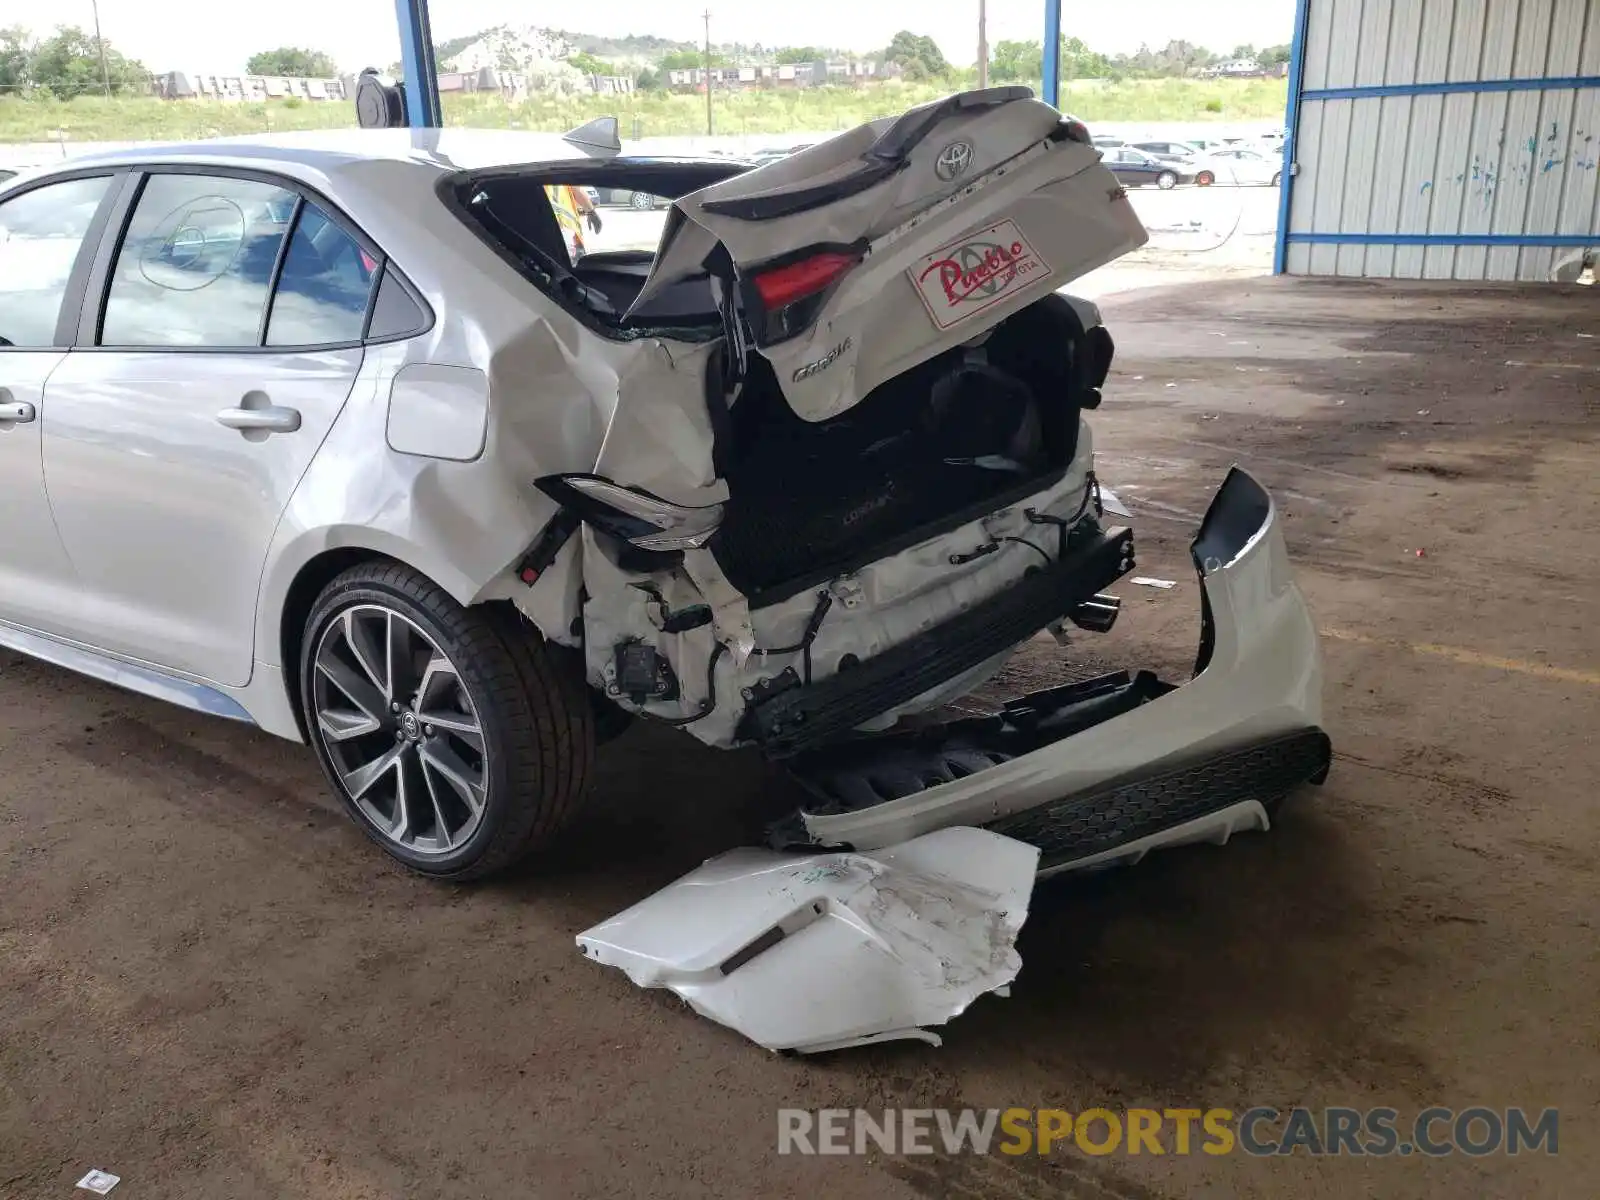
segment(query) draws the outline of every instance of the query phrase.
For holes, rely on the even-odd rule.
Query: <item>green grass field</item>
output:
[[[0,97],[0,142],[73,141],[170,140],[272,131],[352,126],[355,118],[350,103],[291,101],[240,104],[205,101],[164,101],[149,97],[86,97],[65,101]],[[1281,118],[1287,91],[1283,80],[1209,81],[1165,79],[1120,82],[1074,81],[1064,88],[1061,107],[1086,121],[1244,121]],[[514,105],[487,95],[456,95],[444,97],[446,124],[560,132],[601,114],[619,116],[625,137],[673,136],[705,133],[704,96],[641,92],[633,96],[535,97]],[[947,93],[949,85],[893,83],[857,88],[824,88],[786,91],[756,90],[714,96],[715,129],[724,134],[774,134],[842,130]]]

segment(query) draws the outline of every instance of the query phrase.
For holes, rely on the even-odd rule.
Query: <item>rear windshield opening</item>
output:
[[[638,313],[625,317],[649,277],[672,198],[714,180],[672,178],[659,170],[631,179],[612,170],[599,176],[526,173],[465,180],[455,188],[458,210],[478,234],[514,262],[543,291],[602,330],[619,336],[672,330],[691,337],[716,336],[723,324],[709,276],[702,274],[679,281],[653,297]],[[739,169],[727,164],[700,168],[723,178]]]

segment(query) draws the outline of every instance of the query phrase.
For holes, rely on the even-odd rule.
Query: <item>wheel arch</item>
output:
[[[282,669],[284,684],[302,738],[308,735],[300,692],[299,666],[306,621],[318,597],[333,580],[351,567],[372,562],[396,563],[412,569],[447,592],[465,607],[493,599],[484,595],[488,581],[473,580],[439,556],[373,528],[323,530],[317,539],[303,539],[291,550],[279,555],[263,582],[261,611],[258,617],[257,644],[260,650],[275,657]]]

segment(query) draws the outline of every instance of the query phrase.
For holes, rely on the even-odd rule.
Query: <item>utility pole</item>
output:
[[[97,0],[91,0],[95,32],[95,38],[102,75],[103,86],[105,95],[110,98],[111,91],[106,53],[99,20]]]
[[[978,66],[977,83],[979,89],[987,88],[989,76],[988,49],[986,37],[986,0],[978,0]]]
[[[712,59],[709,26],[711,14],[708,8],[703,14],[705,29],[704,54],[705,64],[706,124],[706,131],[708,136],[713,135],[712,76]]]

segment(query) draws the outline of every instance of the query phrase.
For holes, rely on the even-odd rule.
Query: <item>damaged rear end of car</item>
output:
[[[1289,572],[1276,512],[1259,483],[1238,471],[1222,485],[1194,545],[1204,598],[1202,650],[1194,679],[1177,686],[1144,673],[1103,677],[1021,698],[990,719],[941,722],[931,715],[993,674],[1015,647],[1045,629],[1108,632],[1120,612],[1111,588],[1135,566],[1133,532],[1106,517],[1086,414],[1096,408],[1116,349],[1093,304],[1061,294],[1062,286],[1144,244],[1147,234],[1083,127],[1018,88],[961,94],[849,132],[758,170],[606,163],[606,181],[639,189],[655,173],[675,194],[655,254],[592,254],[565,264],[531,244],[517,252],[544,288],[606,337],[604,353],[563,349],[603,415],[605,432],[591,463],[530,479],[554,510],[515,571],[525,586],[516,603],[554,640],[578,647],[590,686],[618,710],[682,728],[713,747],[755,746],[797,775],[816,800],[772,833],[778,846],[867,851],[956,825],[984,826],[1039,846],[1046,871],[1129,858],[1156,846],[1264,827],[1276,797],[1327,770],[1315,632]],[[492,211],[534,178],[462,184],[461,211],[506,245]]]
[[[991,672],[1018,641],[1058,620],[1109,621],[1102,590],[1133,565],[1129,533],[1098,523],[1091,437],[1082,413],[1097,407],[1114,348],[1092,305],[1056,294],[1062,284],[1141,245],[1147,236],[1079,126],[1017,88],[970,93],[856,130],[776,164],[696,190],[673,203],[648,278],[623,317],[634,321],[669,297],[698,286],[715,302],[717,337],[662,340],[662,360],[619,383],[615,409],[593,468],[537,481],[559,509],[529,561],[539,573],[570,538],[582,562],[584,652],[590,680],[623,708],[680,725],[711,745],[757,744],[774,753],[942,703]],[[896,650],[965,616],[982,631],[921,662],[899,664]]]

